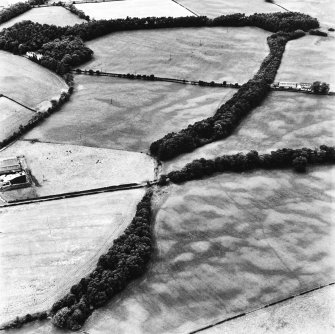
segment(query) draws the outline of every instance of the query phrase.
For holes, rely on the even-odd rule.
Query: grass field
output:
[[[130,17],[136,17],[140,18],[145,17],[171,17],[194,16],[194,14],[171,0],[127,0],[123,1],[115,1],[103,3],[94,3],[78,4],[74,6],[83,11],[93,19],[114,19]]]
[[[136,206],[144,193],[143,189],[95,195],[8,208],[0,210],[0,287],[1,291],[0,308],[0,323],[13,319],[17,316],[49,308],[56,300],[68,292],[69,288],[81,278],[86,275],[95,267],[98,257],[110,247],[113,241],[125,228],[130,222],[134,214]]]
[[[252,150],[256,150],[260,152],[270,151],[274,149],[287,148],[316,147],[323,144],[331,145],[335,145],[335,116],[333,111],[335,106],[335,96],[323,96],[307,95],[299,93],[279,92],[272,92],[261,106],[252,111],[250,115],[245,119],[231,136],[224,140],[212,143],[168,162],[163,166],[166,171],[182,168],[187,163],[202,157],[212,159],[220,155]]]
[[[0,6],[1,6],[0,9],[1,11],[2,7],[6,8],[6,7],[10,6],[19,2],[22,2],[22,0],[2,0]]]
[[[284,11],[283,9],[270,3],[268,3],[263,0],[236,0],[232,1],[228,0],[204,0],[200,1],[196,0],[178,0],[178,2],[194,12],[199,15],[205,15],[212,18],[222,15],[236,13],[244,13],[248,15],[255,13],[260,13],[279,12]]]
[[[159,76],[183,79],[211,81],[225,81],[243,83],[250,79],[257,71],[261,63],[269,51],[266,39],[269,33],[257,28],[246,27],[228,28],[210,28],[162,29],[143,31],[120,32],[102,37],[86,43],[94,52],[94,57],[92,61],[84,65],[84,68],[98,69],[108,72],[152,74]]]
[[[0,51],[0,62],[2,65],[0,69],[0,94],[4,94],[24,104],[29,107],[35,108],[44,101],[49,101],[53,98],[58,98],[62,90],[67,90],[68,88],[65,82],[60,77],[48,70],[22,57],[10,54],[4,51]]]
[[[147,274],[139,281],[128,288],[105,308],[97,310],[90,318],[83,329],[91,334],[102,334],[112,327],[115,333],[187,333],[200,327],[290,296],[335,280],[333,239],[334,235],[334,166],[314,169],[307,176],[282,171],[266,172],[262,171],[250,174],[226,174],[202,181],[190,182],[182,186],[171,187],[157,215],[155,226],[158,253]]]
[[[213,114],[221,102],[229,98],[237,90],[231,89],[201,87],[197,86],[173,84],[161,82],[147,82],[101,77],[75,76],[76,87],[71,99],[62,109],[49,118],[38,127],[29,132],[24,138],[37,139],[48,142],[57,142],[118,149],[123,149],[133,151],[147,151],[152,141],[159,138],[169,132],[181,129],[191,123]],[[113,98],[113,104],[109,101]]]
[[[0,195],[6,200],[13,200],[50,195],[92,189],[109,186],[130,183],[137,183],[154,180],[154,172],[155,164],[153,159],[144,154],[116,150],[102,149],[81,146],[44,143],[34,143],[26,141],[19,141],[0,153],[0,157],[10,157],[24,154],[28,167],[31,171],[35,181],[33,189],[29,188],[7,191]]]
[[[8,28],[16,23],[26,20],[28,20],[42,24],[52,24],[60,26],[74,25],[78,23],[87,22],[80,18],[69,11],[62,7],[56,7],[48,7],[34,8],[6,22],[0,25],[0,30],[4,28]]]
[[[287,44],[282,63],[277,74],[276,80],[283,81],[305,82],[324,81],[330,84],[332,91],[335,91],[335,34],[331,32],[329,37],[309,36],[297,40],[291,41]]]
[[[4,97],[0,97],[0,141],[2,141],[10,136],[14,132],[19,131],[19,126],[27,124],[29,120],[33,117],[34,113],[28,109],[27,109]]]

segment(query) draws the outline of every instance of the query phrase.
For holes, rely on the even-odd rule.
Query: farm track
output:
[[[36,198],[29,199],[23,200],[9,201],[4,205],[0,205],[0,208],[7,207],[43,202],[63,199],[84,196],[110,192],[129,190],[143,188],[149,185],[146,183],[136,184],[138,183],[129,183],[131,184],[126,184],[111,186],[80,191],[65,193],[58,194],[54,195],[43,196]],[[150,182],[150,185],[154,185],[158,182],[155,180]]]

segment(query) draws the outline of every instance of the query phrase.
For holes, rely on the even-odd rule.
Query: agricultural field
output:
[[[54,114],[39,126],[28,133],[24,139],[37,139],[41,141],[73,144],[118,149],[123,149],[131,151],[147,151],[152,141],[157,139],[169,132],[181,129],[191,123],[213,114],[220,104],[231,97],[237,91],[234,89],[206,87],[174,84],[162,82],[152,82],[92,76],[79,75],[75,77],[76,87],[70,101],[63,106],[61,110]]]
[[[93,269],[99,256],[111,246],[113,240],[122,232],[132,219],[137,204],[144,194],[143,188],[134,190],[88,196],[0,209],[0,288],[1,292],[0,307],[0,323],[11,320],[17,316],[47,309],[59,298],[65,294],[71,286]]]
[[[329,37],[307,36],[301,39],[290,41],[286,47],[282,62],[277,75],[276,80],[281,81],[306,82],[324,81],[330,84],[331,91],[335,91],[335,33],[330,33]]]
[[[0,94],[3,94],[25,105],[34,109],[38,108],[39,104],[54,98],[59,98],[61,91],[67,91],[68,87],[63,79],[54,73],[25,58],[8,53],[9,52],[0,51],[0,61],[1,65],[0,72]]]
[[[256,334],[293,334],[297,333],[312,334],[318,333],[331,334],[335,326],[335,320],[332,312],[334,303],[335,291],[335,287],[331,286],[299,297],[263,310],[258,311],[241,318],[230,321],[203,331],[202,334],[215,334],[228,333],[241,334],[245,333]]]
[[[0,97],[0,111],[1,109],[0,118],[0,142],[4,140],[10,136],[14,132],[18,132],[20,125],[26,125],[35,113],[27,109],[4,97]]]
[[[321,26],[326,27],[327,26],[335,27],[335,19],[334,15],[335,9],[335,5],[334,1],[330,0],[276,0],[276,3],[286,8],[291,11],[293,11],[305,13],[315,17],[320,21]]]
[[[33,189],[29,188],[19,189],[8,191],[1,193],[1,197],[6,201],[59,194],[64,193],[73,192],[129,183],[140,183],[146,181],[152,181],[155,177],[154,173],[155,167],[155,163],[153,159],[145,154],[116,150],[103,149],[72,145],[65,145],[24,141],[19,141],[0,153],[0,158],[4,158],[21,155],[25,156],[27,164],[33,176],[33,180],[34,184]]]
[[[222,81],[243,83],[250,79],[257,71],[261,63],[269,51],[266,39],[270,33],[258,28],[249,27],[227,28],[217,27],[213,28],[203,27],[205,28],[167,29],[162,29],[143,31],[120,32],[101,37],[88,42],[87,46],[94,51],[93,60],[85,64],[84,68],[98,70],[102,70],[106,72],[147,74],[166,77],[190,80],[197,80],[222,82]]]
[[[193,13],[171,0],[125,0],[123,1],[117,1],[94,3],[75,4],[75,6],[80,10],[81,10],[92,19],[116,19],[130,17],[136,17],[140,18],[145,17],[169,17],[194,16]]]
[[[6,28],[10,27],[16,23],[26,20],[28,20],[42,24],[53,24],[59,26],[65,26],[69,25],[71,26],[79,23],[86,22],[86,21],[80,18],[69,11],[62,7],[57,6],[55,7],[48,7],[34,8],[6,22],[0,25],[0,30]]]
[[[289,92],[271,92],[263,104],[252,111],[250,115],[245,118],[235,132],[229,137],[224,140],[212,143],[202,147],[188,154],[185,154],[164,164],[164,172],[182,168],[186,164],[195,159],[204,158],[212,159],[223,154],[229,154],[254,150],[261,152],[267,152],[281,148],[294,148],[309,147],[313,148],[323,144],[330,145],[335,145],[335,116],[333,111],[335,106],[335,96],[320,96]]]
[[[177,0],[180,4],[193,11],[198,15],[204,15],[213,18],[222,15],[230,14],[235,13],[245,13],[246,15],[250,15],[256,13],[261,13],[282,12],[285,10],[273,4],[265,2],[264,0],[236,0],[232,1],[228,0],[204,0],[200,1],[196,0]]]
[[[333,218],[335,213],[334,198],[335,167],[325,167],[312,170],[308,175],[298,175],[288,171],[258,172],[250,174],[225,174],[202,181],[190,182],[181,186],[171,186],[164,196],[156,217],[155,229],[157,244],[157,254],[147,274],[122,293],[106,307],[98,310],[91,316],[83,329],[92,334],[106,333],[110,327],[117,333],[187,333],[198,328],[243,312],[250,311],[270,303],[333,281],[335,277],[333,240],[335,229]]]

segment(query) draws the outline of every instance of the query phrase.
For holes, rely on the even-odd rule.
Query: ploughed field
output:
[[[80,10],[81,10],[92,19],[116,19],[130,17],[136,17],[140,18],[151,17],[171,17],[194,16],[194,14],[171,0],[124,0],[122,1],[116,1],[93,3],[76,4],[75,6]]]
[[[38,65],[27,59],[4,51],[0,51],[0,94],[3,94],[18,101],[31,108],[37,108],[42,102],[49,101],[54,98],[58,98],[62,90],[67,90],[68,88],[65,82],[58,76],[54,73]]]
[[[0,288],[1,292],[0,307],[0,322],[8,321],[25,314],[48,309],[55,301],[66,293],[73,284],[92,271],[100,255],[106,252],[116,237],[122,233],[133,217],[137,205],[144,193],[143,188],[115,193],[108,193],[19,206],[0,209]]]
[[[181,156],[165,163],[163,173],[182,168],[186,164],[196,159],[204,158],[211,159],[221,155],[247,151],[256,150],[261,153],[281,148],[297,148],[308,147],[313,148],[324,144],[332,146],[335,145],[335,138],[334,134],[335,124],[335,117],[334,113],[335,101],[335,96],[321,96],[287,92],[271,92],[262,105],[256,108],[242,121],[240,125],[231,136],[224,140],[215,142],[199,148],[192,152]]]
[[[256,13],[262,13],[281,12],[285,11],[283,9],[270,3],[266,2],[263,0],[237,0],[233,1],[227,0],[204,0],[200,1],[196,0],[178,0],[179,3],[198,14],[199,15],[204,15],[213,18],[222,15],[238,13],[244,13],[248,15]]]
[[[93,60],[84,65],[82,68],[121,73],[153,74],[157,76],[190,80],[197,80],[222,82],[222,81],[243,83],[249,80],[257,71],[269,51],[266,39],[269,33],[258,28],[249,27],[227,28],[218,27],[212,28],[205,27],[203,28],[188,28],[160,29],[144,31],[143,30],[117,33],[107,35],[88,42],[87,46],[94,51]]]
[[[25,141],[19,141],[0,153],[0,159],[16,156],[24,155],[28,168],[32,175],[33,186],[28,188],[18,189],[2,192],[1,197],[7,201],[12,201],[86,190],[95,189],[110,186],[132,183],[139,183],[147,181],[152,181],[154,178],[155,163],[153,159],[147,155],[135,152],[95,148],[81,146],[44,143]]]
[[[277,74],[276,81],[303,82],[323,81],[329,83],[331,91],[335,91],[335,36],[334,32],[330,32],[329,37],[309,36],[289,42],[284,53],[282,63]]]
[[[215,88],[174,84],[162,82],[149,82],[102,77],[78,75],[75,79],[76,84],[74,93],[69,101],[56,113],[26,135],[24,139],[37,139],[41,141],[74,144],[134,151],[147,151],[151,142],[172,131],[179,130],[191,123],[212,115],[221,103],[230,98],[236,91],[235,89]]]
[[[86,22],[86,21],[80,18],[69,11],[62,7],[56,6],[58,7],[46,7],[34,8],[6,22],[0,25],[0,30],[6,28],[10,27],[16,23],[26,20],[28,20],[42,24],[49,24],[49,25],[53,24],[59,26],[65,26],[69,25],[71,26],[79,23]]]

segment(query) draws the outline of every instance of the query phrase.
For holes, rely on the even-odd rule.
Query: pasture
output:
[[[94,3],[75,4],[75,6],[80,10],[81,10],[92,19],[123,19],[129,17],[136,17],[140,18],[147,17],[173,17],[194,16],[194,14],[178,4],[171,0],[126,0],[122,1],[117,1]]]
[[[150,181],[154,179],[154,174],[155,164],[153,159],[144,154],[115,150],[103,149],[72,145],[65,145],[24,141],[19,141],[0,153],[0,157],[4,158],[13,156],[24,155],[28,166],[33,176],[34,184],[33,189],[29,188],[20,189],[3,192],[1,195],[4,200],[14,200],[38,197],[99,188],[115,185],[131,183],[140,183],[148,180]]]
[[[130,222],[135,212],[136,206],[144,194],[143,188],[135,190],[101,194],[7,208],[0,210],[0,287],[1,291],[0,308],[0,323],[11,320],[17,316],[48,309],[55,301],[66,293],[72,285],[86,275],[95,267],[99,256],[105,252],[111,245],[113,240],[123,231]]]
[[[37,23],[61,26],[66,26],[70,25],[71,26],[79,23],[86,22],[86,21],[80,18],[69,11],[62,7],[57,6],[55,7],[46,7],[34,8],[6,22],[0,25],[0,30],[11,26],[17,23],[25,20],[29,20]]]
[[[27,59],[4,51],[0,51],[0,62],[2,65],[0,69],[0,93],[8,96],[29,107],[36,109],[42,102],[49,101],[54,98],[58,99],[62,89],[67,91],[68,87],[63,79],[52,72]]]
[[[204,27],[202,28],[188,28],[160,29],[144,31],[119,32],[107,35],[88,42],[87,46],[94,51],[93,60],[84,65],[83,68],[101,70],[108,72],[127,73],[153,74],[157,76],[191,80],[216,81],[220,82],[225,81],[243,83],[249,80],[257,71],[261,63],[269,51],[266,39],[270,34],[258,28],[248,27],[226,28],[218,27],[212,28]]]
[[[333,111],[335,106],[335,96],[327,96],[307,95],[299,93],[281,92],[271,92],[263,104],[252,111],[242,122],[231,136],[223,140],[215,142],[199,148],[192,152],[181,156],[164,164],[164,172],[182,168],[186,164],[195,159],[204,158],[212,159],[223,154],[230,154],[255,150],[261,152],[268,152],[275,149],[284,148],[318,147],[323,144],[330,145],[335,145],[334,126],[335,128],[335,116]]]
[[[79,75],[75,77],[76,87],[70,101],[64,105],[62,109],[47,119],[38,127],[29,132],[24,139],[37,139],[41,141],[63,143],[136,151],[147,151],[152,141],[157,139],[169,132],[181,129],[191,123],[213,114],[219,105],[232,96],[234,89],[204,87],[158,82],[149,82],[103,77]]]

